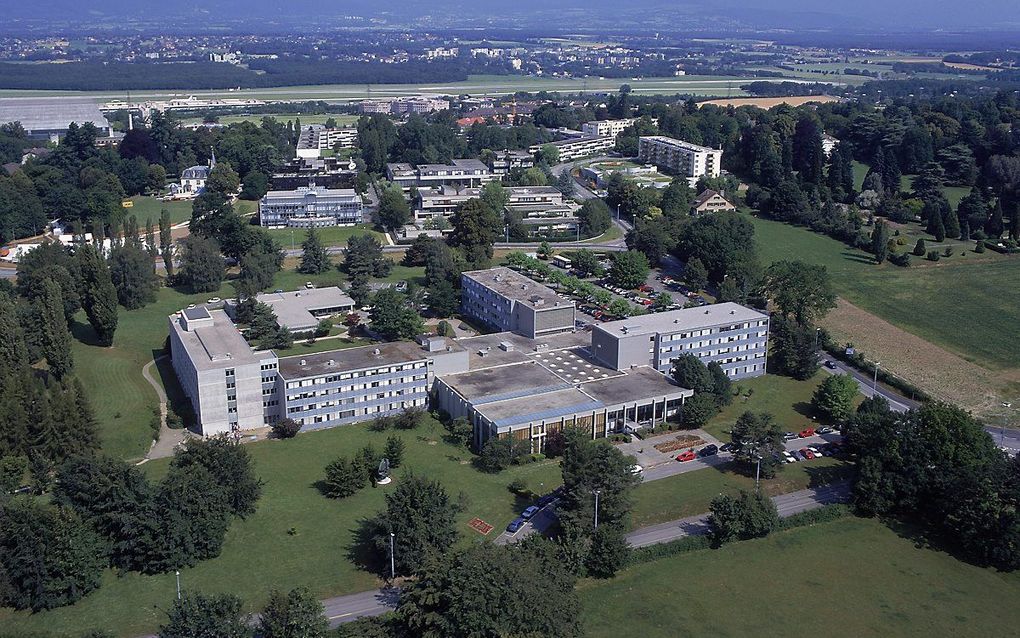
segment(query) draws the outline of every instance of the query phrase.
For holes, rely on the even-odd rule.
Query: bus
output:
[[[555,255],[551,261],[552,264],[561,268],[568,271],[571,267],[571,263],[570,259],[562,255]]]

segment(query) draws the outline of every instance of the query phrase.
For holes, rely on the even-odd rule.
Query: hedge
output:
[[[875,371],[875,365],[867,360],[862,353],[858,352],[848,356],[845,352],[845,347],[832,342],[826,334],[822,344],[823,349],[833,357],[861,371],[873,375]],[[908,396],[913,400],[923,402],[930,401],[931,397],[924,391],[905,380],[890,373],[879,367],[878,380]]]

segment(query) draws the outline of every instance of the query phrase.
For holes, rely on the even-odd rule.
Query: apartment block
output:
[[[354,225],[363,222],[363,199],[352,189],[331,189],[315,186],[311,186],[284,191],[269,191],[259,202],[259,223],[263,226],[273,228],[318,228],[342,225]]]
[[[533,338],[554,333],[573,330],[575,326],[575,302],[560,297],[554,290],[504,266],[490,269],[462,273],[462,312],[499,330],[512,332]]]
[[[541,144],[534,145],[528,148],[533,154],[538,152],[543,146],[551,146],[557,149],[559,162],[570,162],[580,158],[602,154],[608,152],[615,147],[615,137],[603,136],[594,137],[582,136]]]
[[[705,363],[717,362],[731,379],[740,379],[765,375],[769,321],[767,314],[733,303],[722,303],[713,305],[645,315],[597,325],[592,330],[592,352],[597,360],[615,369],[626,369],[632,366],[649,366],[668,375],[674,359],[687,354],[695,355]]]
[[[593,137],[604,137],[608,136],[614,138],[626,129],[634,124],[639,118],[624,118],[626,119],[589,121],[582,124],[581,130],[586,136]]]
[[[645,163],[653,164],[665,170],[691,178],[707,177],[712,178],[719,177],[721,173],[721,165],[722,151],[663,136],[641,136],[639,140],[639,160]]]

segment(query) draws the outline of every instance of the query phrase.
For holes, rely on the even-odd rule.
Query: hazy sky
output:
[[[835,29],[864,27],[892,30],[931,28],[995,27],[1001,29],[1020,29],[1020,0],[840,0],[716,0],[712,2],[679,2],[663,0],[558,0],[554,4],[544,0],[333,0],[44,0],[36,3],[20,0],[0,0],[0,14],[13,18],[75,19],[87,16],[153,17],[170,15],[203,16],[210,22],[234,22],[240,19],[276,18],[286,22],[302,21],[348,13],[364,15],[382,10],[398,15],[438,15],[471,18],[512,15],[518,18],[541,12],[536,24],[549,26],[548,15],[569,12],[570,18],[557,26],[565,29],[586,27],[581,16],[586,14],[604,18],[622,12],[654,22],[655,16],[682,15],[707,21],[718,18],[721,24],[804,27],[822,26]],[[663,32],[676,23],[663,19]]]

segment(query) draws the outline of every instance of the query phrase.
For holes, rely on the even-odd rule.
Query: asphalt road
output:
[[[824,505],[847,501],[850,495],[850,484],[845,481],[777,496],[772,498],[781,517],[787,517],[805,511],[818,508]],[[711,530],[708,520],[710,515],[706,513],[638,529],[627,535],[628,543],[633,547],[641,547],[668,542],[687,536],[705,534]]]

